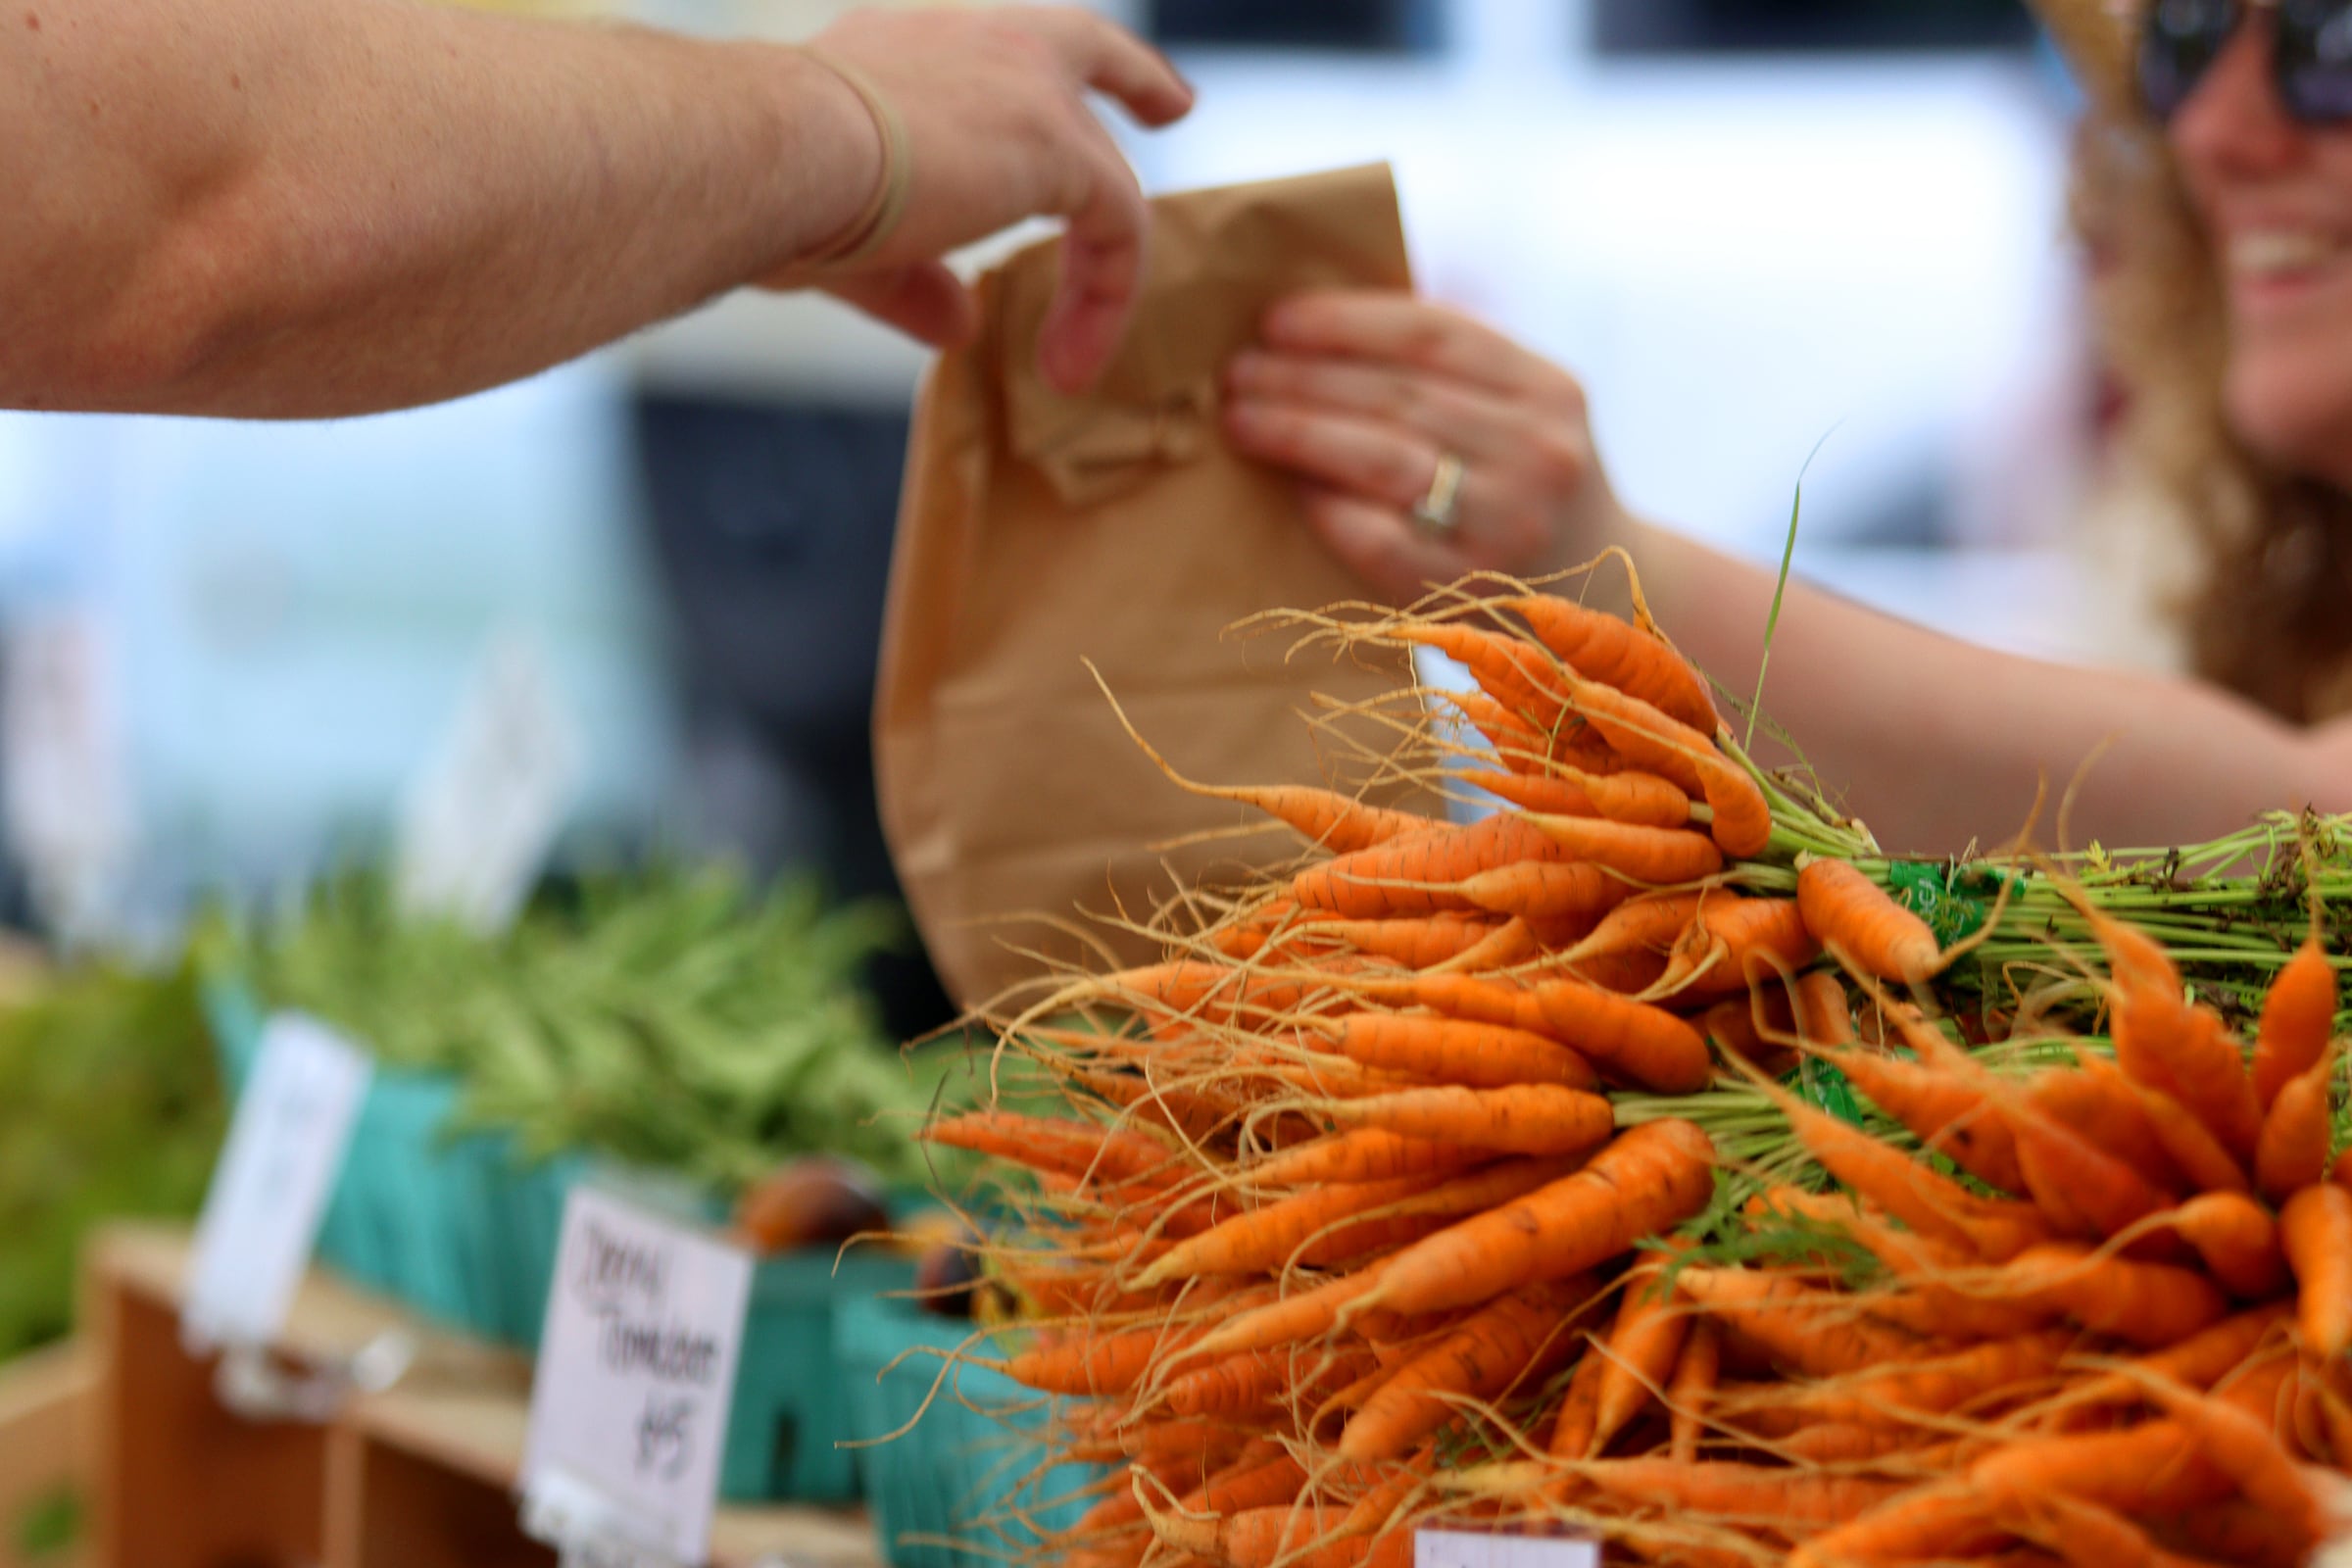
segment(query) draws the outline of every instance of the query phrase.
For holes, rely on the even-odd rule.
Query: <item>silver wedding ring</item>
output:
[[[1457,514],[1461,481],[1464,473],[1464,466],[1460,459],[1450,453],[1442,453],[1427,493],[1412,507],[1411,517],[1425,531],[1437,535],[1450,534],[1458,525]]]

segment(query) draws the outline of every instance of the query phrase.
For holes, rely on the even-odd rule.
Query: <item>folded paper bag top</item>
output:
[[[1158,944],[1087,915],[1145,922],[1183,878],[1286,861],[1299,847],[1281,830],[1163,850],[1168,840],[1250,824],[1247,808],[1180,791],[1133,746],[1082,662],[1092,659],[1141,731],[1186,775],[1212,783],[1326,782],[1333,770],[1304,718],[1316,693],[1354,703],[1395,688],[1400,669],[1289,651],[1289,635],[1228,636],[1234,624],[1263,611],[1363,598],[1365,588],[1327,554],[1302,520],[1291,482],[1229,450],[1216,427],[1219,374],[1276,300],[1314,286],[1410,287],[1394,187],[1385,166],[1155,200],[1144,292],[1126,340],[1095,390],[1073,398],[1048,388],[1035,368],[1037,331],[1054,290],[1053,245],[1022,252],[980,282],[984,326],[974,344],[942,357],[918,399],[889,595],[874,728],[881,816],[907,898],[940,974],[959,1001],[977,1004],[1059,962],[1149,959]]]

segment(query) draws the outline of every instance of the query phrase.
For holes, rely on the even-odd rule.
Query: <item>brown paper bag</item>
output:
[[[1052,246],[1032,248],[981,281],[985,329],[970,348],[944,356],[925,383],[916,411],[886,616],[874,725],[881,818],[917,923],[949,990],[969,1004],[1044,972],[1036,952],[1075,960],[1086,948],[1051,919],[1118,911],[1140,922],[1182,873],[1291,858],[1298,846],[1281,831],[1160,853],[1164,840],[1250,821],[1243,808],[1187,794],[1165,779],[1127,738],[1080,661],[1092,658],[1142,733],[1188,776],[1212,783],[1321,782],[1329,771],[1301,715],[1313,692],[1358,701],[1394,686],[1396,673],[1315,657],[1285,663],[1286,637],[1230,638],[1226,628],[1255,612],[1365,596],[1305,526],[1285,478],[1229,451],[1217,430],[1218,375],[1275,299],[1308,286],[1410,286],[1394,186],[1385,166],[1165,198],[1155,202],[1146,289],[1130,334],[1095,393],[1074,400],[1048,389],[1035,370],[1035,336],[1054,285]],[[1154,944],[1095,925],[1124,961],[1149,959]]]

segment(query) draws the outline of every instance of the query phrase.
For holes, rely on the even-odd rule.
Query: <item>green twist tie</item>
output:
[[[1816,1108],[1857,1127],[1864,1125],[1861,1109],[1846,1076],[1837,1067],[1806,1056],[1799,1065],[1781,1080],[1784,1085]]]
[[[1986,920],[1989,905],[1999,892],[1999,874],[1981,867],[1954,867],[1939,861],[1894,861],[1887,867],[1887,878],[1896,901],[1926,921],[1940,946],[1947,948],[1975,934]]]

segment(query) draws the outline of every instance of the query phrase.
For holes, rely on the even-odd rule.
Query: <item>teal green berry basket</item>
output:
[[[1041,1396],[981,1366],[958,1365],[941,1381],[942,1352],[952,1351],[970,1337],[972,1325],[924,1314],[906,1300],[878,1299],[858,1303],[835,1317],[835,1343],[851,1393],[851,1412],[868,1505],[880,1544],[893,1568],[994,1568],[1022,1559],[1044,1535],[1071,1527],[1088,1506],[1087,1489],[1104,1474],[1097,1465],[1045,1465],[1035,1434],[1049,1412]]]
[[[401,1301],[437,1324],[531,1351],[541,1338],[566,1198],[575,1183],[590,1178],[637,1197],[662,1189],[579,1153],[532,1163],[504,1133],[449,1133],[462,1091],[454,1076],[378,1068],[359,1112],[341,1173],[321,1222],[317,1256],[343,1277]],[[858,1495],[858,1466],[851,1448],[851,1389],[832,1348],[836,1317],[884,1294],[912,1287],[912,1261],[872,1250],[854,1250],[838,1261],[829,1250],[762,1260],[755,1271],[720,1477],[720,1494],[729,1501],[844,1503]],[[228,1085],[240,1089],[260,1047],[267,1015],[252,992],[233,982],[207,987],[206,1005]],[[700,1200],[694,1219],[721,1219],[717,1207]]]

